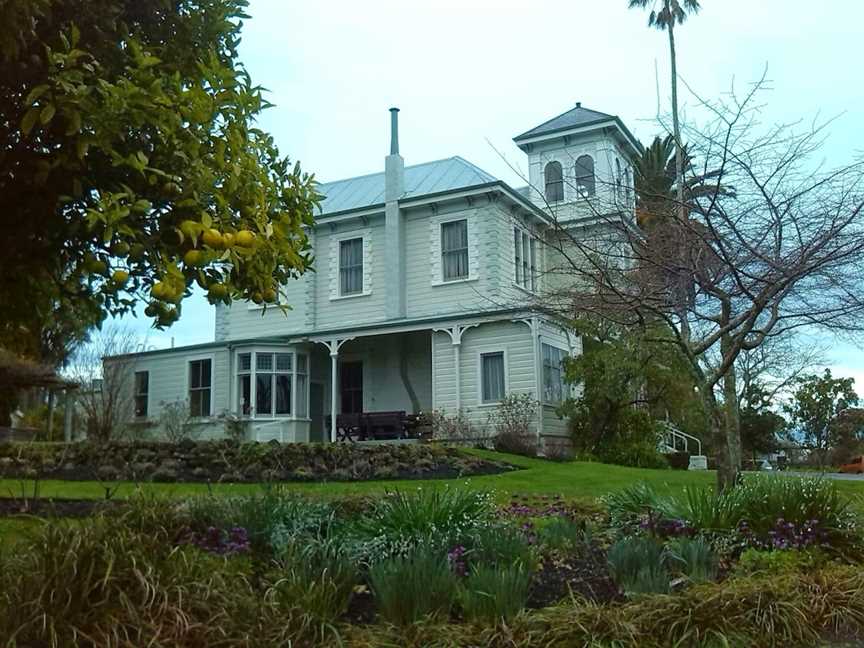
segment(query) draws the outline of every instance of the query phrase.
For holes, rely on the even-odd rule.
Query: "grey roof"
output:
[[[561,114],[515,137],[514,141],[574,128],[604,121],[614,120],[618,117],[582,107],[578,103],[576,107]]]
[[[405,167],[405,198],[415,197],[495,182],[497,179],[459,156]],[[377,173],[336,181],[319,184],[318,191],[325,196],[321,203],[321,214],[330,214],[384,203],[384,171]]]

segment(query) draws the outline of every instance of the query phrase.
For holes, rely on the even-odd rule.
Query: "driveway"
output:
[[[854,481],[864,481],[864,474],[853,474],[830,472],[823,473],[812,471],[795,471],[790,470],[786,471],[776,471],[775,474],[803,477],[823,477],[828,479]]]

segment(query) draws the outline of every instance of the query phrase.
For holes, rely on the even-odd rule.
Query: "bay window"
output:
[[[243,415],[261,418],[286,417],[296,413],[297,417],[305,418],[308,414],[308,355],[300,353],[272,351],[257,351],[237,354],[237,409]]]

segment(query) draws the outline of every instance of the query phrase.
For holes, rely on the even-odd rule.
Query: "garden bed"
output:
[[[376,445],[322,444],[241,443],[224,440],[201,442],[186,441],[175,444],[155,442],[130,442],[54,444],[42,443],[0,443],[0,478],[160,482],[235,483],[386,480],[403,479],[445,479],[501,473],[517,469],[513,465],[466,454],[457,449],[425,444],[380,444]]]
[[[709,488],[662,494],[639,483],[596,503],[550,495],[514,495],[504,504],[490,493],[448,486],[330,499],[306,498],[289,488],[267,487],[254,494],[220,497],[209,494],[178,501],[139,497],[73,525],[54,520],[36,529],[21,550],[0,555],[0,638],[14,635],[22,645],[65,645],[83,633],[100,645],[120,633],[136,646],[157,642],[167,647],[221,643],[240,646],[430,646],[516,646],[528,647],[610,645],[631,648],[699,647],[721,645],[778,648],[813,646],[828,637],[856,638],[864,631],[864,541],[846,500],[828,481],[750,476],[739,486],[718,496]]]
[[[49,499],[31,498],[1,497],[0,502],[0,517],[6,517],[20,515],[29,515],[47,518],[84,518],[102,512],[122,507],[123,503],[119,501],[108,501],[88,499],[54,498]]]

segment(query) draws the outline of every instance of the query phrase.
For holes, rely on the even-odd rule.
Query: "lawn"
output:
[[[712,471],[698,472],[633,468],[589,462],[555,462],[480,450],[468,450],[477,456],[506,461],[522,469],[508,473],[459,479],[358,481],[354,482],[294,482],[282,484],[287,489],[325,497],[352,494],[362,494],[427,487],[456,486],[462,488],[493,491],[502,499],[514,493],[557,494],[567,497],[596,498],[636,482],[647,481],[660,490],[678,490],[685,486],[700,486],[714,483],[715,476]],[[255,492],[262,486],[255,484],[145,483],[137,484],[130,482],[102,483],[95,481],[70,481],[46,480],[39,483],[40,497],[55,497],[100,499],[106,496],[106,487],[117,488],[112,497],[118,498],[128,497],[139,487],[150,493],[171,497],[181,497],[212,492],[225,495]],[[16,496],[33,492],[33,481],[0,480],[0,497]],[[864,482],[841,481],[836,483],[841,492],[854,496],[864,496]]]

